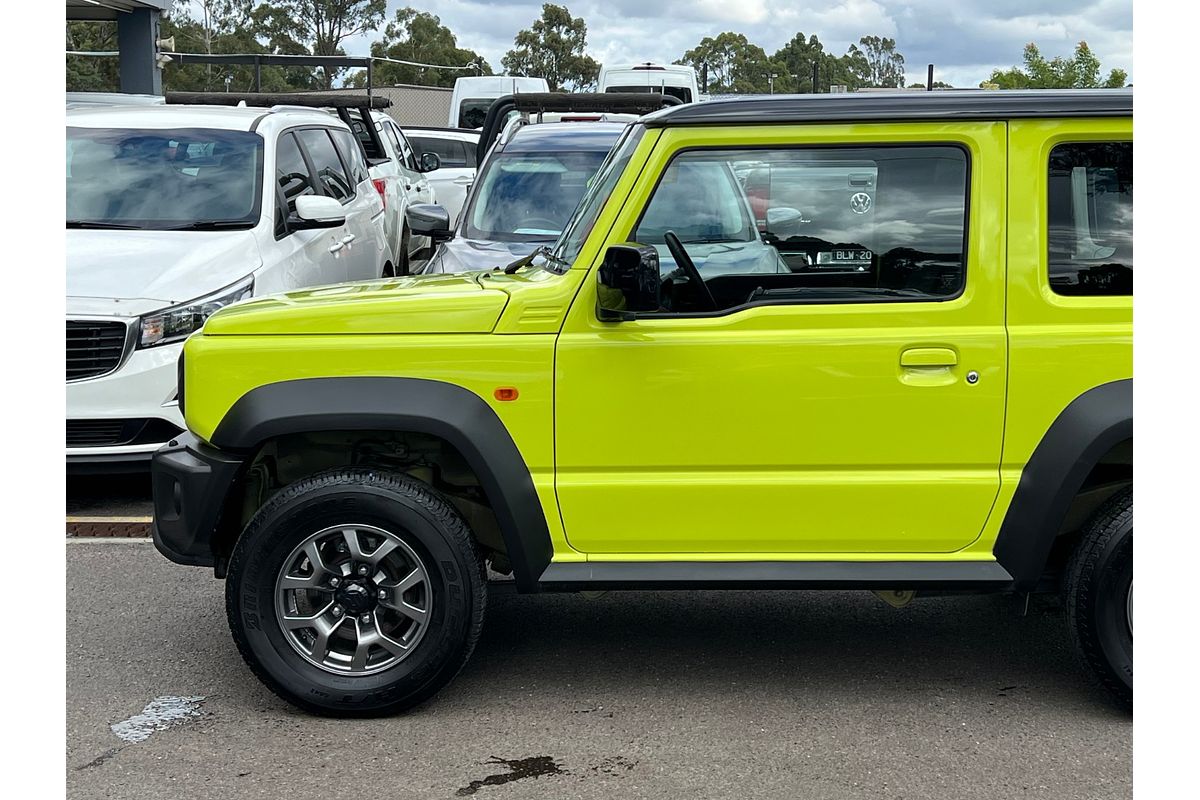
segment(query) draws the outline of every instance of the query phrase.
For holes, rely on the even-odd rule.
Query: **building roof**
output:
[[[996,120],[1020,118],[1109,117],[1132,116],[1132,89],[1109,90],[994,90],[786,95],[737,99],[720,99],[715,96],[707,102],[673,106],[648,115],[642,119],[649,128],[689,125],[719,125],[883,121]]]
[[[139,9],[151,9],[160,11],[169,11],[173,0],[99,0],[66,0],[66,20],[115,20],[123,14]]]

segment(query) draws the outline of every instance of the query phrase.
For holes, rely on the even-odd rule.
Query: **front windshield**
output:
[[[556,260],[568,266],[576,259],[600,212],[630,160],[646,128],[640,124],[634,124],[625,128],[617,142],[591,182],[586,194],[567,223],[552,250]]]
[[[199,129],[156,130],[68,128],[66,143],[66,218],[68,227],[112,227],[155,230],[201,227],[251,227],[258,222],[261,201],[263,140],[258,134],[238,131]]]
[[[611,86],[605,89],[605,92],[616,93],[663,93],[677,98],[683,103],[692,103],[692,95],[691,90],[685,87],[658,85],[629,85],[627,86]]]
[[[540,152],[502,152],[488,162],[480,181],[479,189],[472,198],[465,217],[465,234],[466,238],[500,241],[542,241],[549,243],[559,236],[566,222],[579,203],[592,177],[603,161],[605,153],[600,151]]]

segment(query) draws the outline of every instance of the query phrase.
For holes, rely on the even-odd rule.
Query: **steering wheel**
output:
[[[686,251],[677,235],[672,231],[667,231],[664,235],[664,239],[669,250],[677,265],[694,288],[700,299],[708,305],[708,310],[718,310],[718,306],[710,290],[699,273],[694,263]]]

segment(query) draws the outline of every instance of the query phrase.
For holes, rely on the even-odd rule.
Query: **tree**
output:
[[[110,57],[76,56],[67,55],[66,60],[66,91],[117,91],[119,87],[118,62],[116,58]],[[116,23],[104,21],[98,22],[75,21],[66,23],[66,49],[85,52],[112,51],[117,49]]]
[[[790,91],[805,93],[816,91],[827,91],[830,85],[843,85],[852,91],[864,85],[869,68],[865,55],[852,44],[845,55],[838,56],[826,51],[823,45],[814,34],[806,40],[803,33],[799,32],[773,56],[773,60],[782,63],[790,76]],[[815,89],[812,80],[812,70],[814,62],[818,65],[818,81]]]
[[[258,28],[259,35],[267,40],[272,52],[286,54],[309,53],[315,55],[343,55],[342,42],[351,37],[373,31],[384,22],[387,0],[273,0],[256,7],[251,15]],[[316,88],[330,89],[338,70],[323,68]]]
[[[519,31],[514,40],[514,48],[503,57],[502,64],[510,74],[545,78],[551,90],[555,91],[569,87],[577,90],[591,87],[597,82],[600,64],[585,53],[587,28],[582,17],[572,18],[567,7],[547,3],[542,6],[542,15],[530,28]]]
[[[859,53],[865,61],[866,71],[859,76],[862,80],[861,86],[880,88],[904,88],[904,56],[896,51],[896,43],[894,39],[875,36],[865,36],[859,39],[862,50],[852,45],[848,54],[853,57]]]
[[[769,91],[784,92],[793,91],[794,82],[787,64],[778,58],[770,59],[762,48],[749,42],[743,33],[724,32],[715,37],[705,37],[696,47],[689,50],[675,63],[691,65],[700,76],[707,75],[706,85],[701,87],[702,92],[713,94],[732,93],[765,93]]]
[[[176,51],[187,53],[221,54],[226,53],[249,54],[270,52],[256,37],[256,25],[252,16],[252,0],[196,0],[193,6],[198,15],[190,15],[188,4],[177,4],[171,14],[162,19],[161,36],[174,38]],[[251,91],[257,85],[253,66],[190,64],[185,65],[169,65],[163,70],[164,89],[171,91],[219,91],[227,87],[233,91]],[[312,71],[307,68],[261,67],[261,87],[262,91],[283,91],[295,88],[309,88],[312,83]]]
[[[1044,57],[1035,43],[1025,45],[1023,56],[1024,69],[1015,66],[1007,70],[996,69],[985,83],[996,84],[1000,89],[1061,88],[1120,88],[1126,85],[1128,76],[1124,70],[1113,68],[1102,82],[1100,62],[1085,41],[1080,41],[1070,59],[1059,56],[1049,60]]]
[[[440,17],[405,6],[399,10],[383,32],[383,38],[372,43],[370,52],[373,56],[438,65],[455,66],[475,65],[472,70],[442,70],[381,62],[374,65],[374,82],[383,85],[403,83],[436,86],[452,86],[456,78],[462,75],[491,75],[493,69],[481,55],[472,50],[459,48],[454,33],[440,23]],[[359,72],[348,81],[349,85],[366,86],[365,73]]]

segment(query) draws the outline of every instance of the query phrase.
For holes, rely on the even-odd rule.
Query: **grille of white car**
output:
[[[66,380],[70,381],[103,375],[116,369],[121,363],[128,340],[128,325],[120,321],[81,321],[67,320],[66,325]]]

